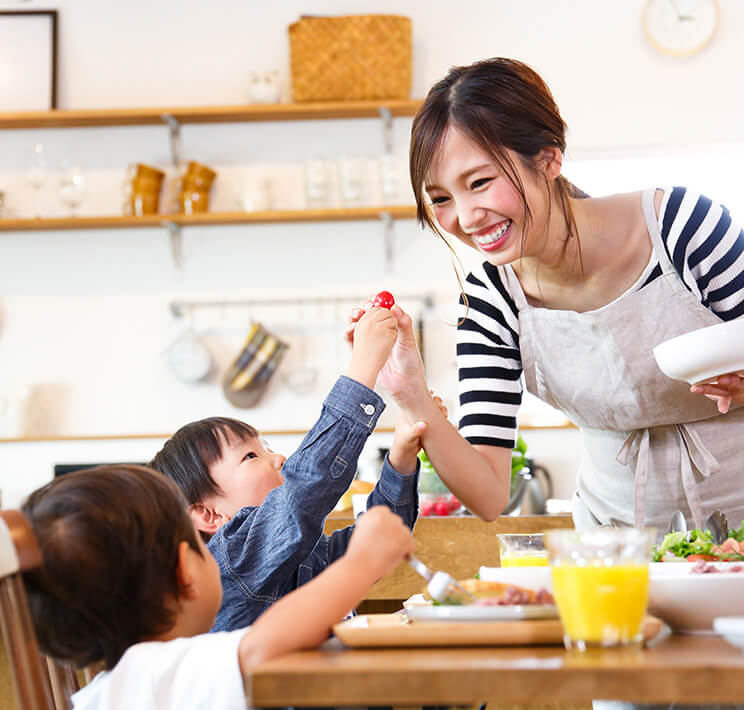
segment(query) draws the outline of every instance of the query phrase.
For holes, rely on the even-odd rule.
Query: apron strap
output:
[[[680,447],[680,474],[687,501],[696,527],[702,529],[704,522],[702,506],[698,493],[695,471],[706,478],[720,471],[719,463],[707,448],[696,431],[685,424],[676,424],[675,428]],[[631,431],[627,436],[616,457],[619,464],[629,465],[631,458],[635,458],[634,497],[634,525],[639,526],[645,525],[645,519],[650,451],[650,434],[648,428]]]
[[[628,465],[632,456],[636,461],[636,467],[634,481],[634,525],[639,526],[644,525],[646,507],[650,442],[649,429],[633,430],[626,438],[616,457],[617,461],[623,465]]]

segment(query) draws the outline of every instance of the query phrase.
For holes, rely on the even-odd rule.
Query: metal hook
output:
[[[172,221],[165,221],[161,224],[168,229],[172,256],[176,270],[180,270],[182,265],[182,233],[180,225]]]
[[[387,212],[381,212],[379,217],[383,223],[384,231],[385,267],[386,273],[391,273],[393,269],[393,218],[391,214]]]
[[[379,107],[379,113],[383,122],[383,141],[384,149],[386,154],[392,154],[393,150],[393,133],[392,114],[389,108],[385,107]]]
[[[169,139],[172,163],[176,168],[180,169],[181,165],[181,147],[180,143],[181,129],[181,123],[171,114],[166,113],[161,116],[162,120],[168,125],[169,131]]]

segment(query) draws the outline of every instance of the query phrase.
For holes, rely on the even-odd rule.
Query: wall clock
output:
[[[710,43],[716,33],[719,22],[719,8],[717,0],[647,0],[643,13],[643,29],[648,40],[657,50],[669,56],[680,57],[690,56],[700,51]]]

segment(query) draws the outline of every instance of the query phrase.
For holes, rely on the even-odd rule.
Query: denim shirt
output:
[[[320,417],[304,438],[297,451],[288,458],[283,467],[284,483],[270,492],[260,506],[244,507],[214,534],[207,545],[220,566],[223,600],[212,631],[234,630],[250,624],[275,601],[316,576],[345,552],[354,526],[335,531],[328,537],[323,532],[325,519],[354,478],[360,453],[385,406],[383,400],[373,391],[352,379],[341,375],[325,400]],[[383,504],[402,517],[407,525],[413,529],[418,509],[418,472],[404,476],[395,471],[386,458],[379,481],[368,497],[368,506]]]

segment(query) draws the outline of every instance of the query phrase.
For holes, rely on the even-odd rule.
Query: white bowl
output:
[[[715,617],[713,623],[714,631],[721,635],[731,644],[740,647],[744,652],[744,617]]]
[[[744,572],[729,572],[724,570],[737,563],[713,563],[723,571],[719,573],[691,573],[693,563],[650,563],[649,613],[662,619],[677,633],[714,634],[713,618],[725,616],[744,616]]]
[[[723,374],[744,370],[744,317],[692,331],[660,343],[653,349],[653,353],[660,368],[668,377],[693,384],[712,379]]]

